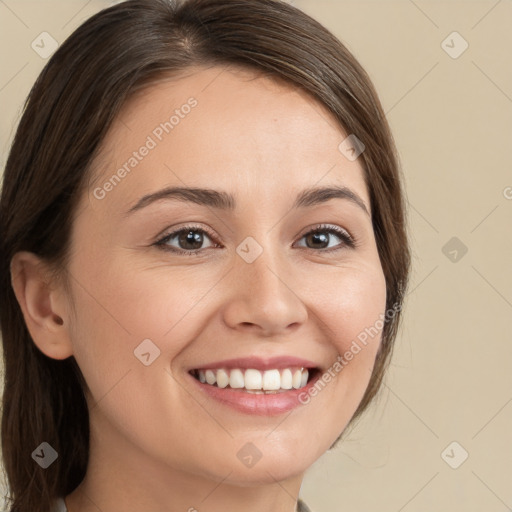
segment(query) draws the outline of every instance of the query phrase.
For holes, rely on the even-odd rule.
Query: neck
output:
[[[186,461],[172,465],[149,455],[132,444],[129,440],[116,438],[117,443],[109,443],[104,429],[99,426],[91,431],[90,453],[86,476],[82,482],[65,500],[69,512],[89,512],[121,510],[125,512],[138,512],[142,510],[165,510],[169,512],[224,512],[228,510],[243,510],[247,512],[296,512],[298,494],[304,473],[285,478],[280,478],[261,468],[245,469],[236,458],[232,470],[220,471],[216,475],[202,469],[186,468]]]

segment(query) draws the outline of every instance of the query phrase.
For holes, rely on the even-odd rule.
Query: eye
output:
[[[321,252],[327,252],[336,251],[346,247],[355,248],[356,244],[355,240],[350,236],[348,232],[341,228],[334,226],[321,225],[309,231],[302,236],[301,239],[306,239],[306,248],[311,249],[321,249]],[[332,234],[343,242],[330,247],[329,244],[332,239]]]
[[[213,247],[219,247],[219,245],[215,243],[203,248],[205,238],[210,240],[214,237],[204,229],[197,226],[187,226],[167,234],[153,245],[155,245],[164,250],[189,255],[198,255],[203,249],[207,249]]]
[[[218,247],[222,246],[214,241],[204,248],[205,239],[210,241],[215,240],[215,236],[204,229],[198,226],[190,225],[192,226],[186,226],[167,234],[153,244],[163,250],[180,254],[192,256],[200,256],[203,250]],[[352,248],[356,248],[356,240],[346,231],[338,226],[330,225],[321,225],[309,231],[302,236],[299,240],[306,239],[305,249],[318,249],[322,252],[327,253],[343,249],[347,247]],[[333,246],[330,244],[333,235],[341,241]]]

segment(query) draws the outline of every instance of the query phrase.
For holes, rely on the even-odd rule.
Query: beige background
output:
[[[512,1],[445,1],[419,0],[377,1],[293,0],[294,4],[325,24],[349,47],[373,78],[394,133],[403,164],[410,210],[409,221],[414,257],[412,281],[405,310],[406,318],[381,398],[342,445],[322,457],[308,472],[301,493],[315,512],[424,512],[429,511],[499,512],[512,509],[512,377],[511,373],[512,279]],[[1,165],[2,169],[24,98],[45,62],[29,45],[44,30],[61,43],[81,21],[103,7],[116,2],[0,0],[0,99],[2,110],[0,122]],[[462,49],[460,36],[448,36],[456,30],[470,46],[457,59],[449,55]],[[470,456],[457,470],[447,464],[460,462],[464,449]],[[455,245],[442,249],[452,237],[458,237]],[[445,451],[453,440],[460,444]],[[461,244],[468,248],[462,257]]]

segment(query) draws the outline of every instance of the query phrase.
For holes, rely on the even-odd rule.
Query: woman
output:
[[[169,511],[308,511],[298,496],[304,473],[365,410],[379,389],[397,331],[410,268],[403,195],[393,139],[375,91],[366,73],[343,45],[323,27],[296,8],[277,0],[131,0],[100,12],[80,26],[53,55],[31,91],[7,161],[1,200],[1,320],[5,365],[2,429],[3,459],[10,489],[10,512]]]

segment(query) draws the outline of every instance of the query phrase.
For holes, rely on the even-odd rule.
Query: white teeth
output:
[[[290,369],[284,369],[281,375],[281,388],[284,389],[291,389],[292,387],[292,373]]]
[[[245,385],[244,376],[241,370],[237,369],[233,369],[235,370],[231,370],[229,384],[231,388],[237,389],[244,388]]]
[[[262,390],[262,375],[260,371],[253,369],[249,369],[245,371],[244,378],[245,384],[245,388],[249,390]]]
[[[268,370],[263,373],[263,386],[262,386],[264,390],[276,390],[280,389],[281,385],[281,379],[279,370]]]
[[[205,376],[206,382],[211,385],[212,385],[216,383],[216,375],[214,371],[210,370],[206,370]]]
[[[228,374],[225,370],[221,369],[217,371],[217,383],[218,387],[223,388],[225,388],[229,383],[230,378]]]
[[[293,373],[292,382],[292,384],[293,388],[298,389],[301,387],[302,376],[302,372],[299,370],[298,370]]]
[[[253,393],[263,393],[266,391],[270,392],[282,390],[299,389],[305,386],[308,383],[309,373],[307,369],[297,368],[287,368],[282,370],[276,369],[266,370],[262,372],[255,369],[234,369],[230,370],[220,369],[197,370],[195,374],[199,381],[211,385],[216,385],[220,388],[244,389],[248,392]]]

